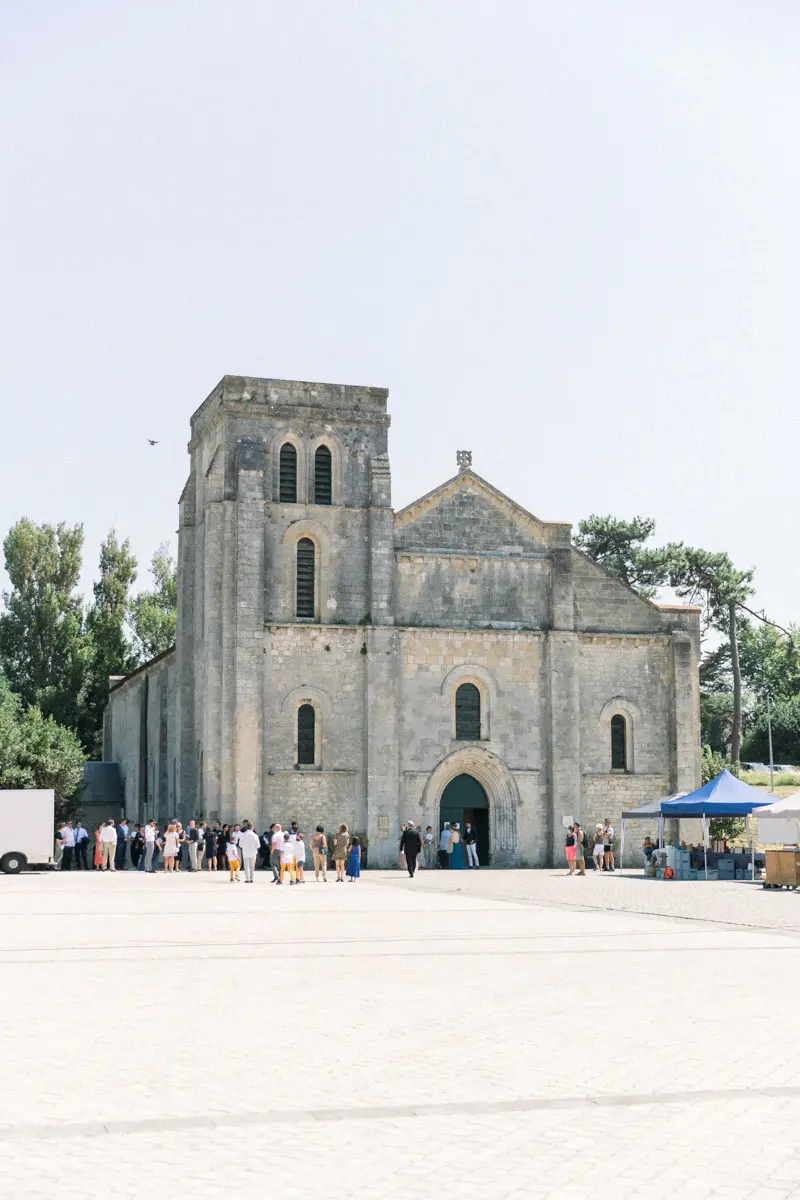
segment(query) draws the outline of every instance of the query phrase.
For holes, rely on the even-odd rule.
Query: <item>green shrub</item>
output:
[[[711,781],[725,768],[737,777],[739,774],[739,765],[726,758],[720,752],[713,750],[709,745],[704,745],[702,750],[701,763],[701,777],[703,785]]]

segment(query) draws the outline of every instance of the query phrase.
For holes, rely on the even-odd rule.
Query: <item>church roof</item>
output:
[[[449,479],[396,513],[395,528],[399,529],[418,518],[422,513],[461,491],[469,489],[476,490],[490,503],[517,519],[532,532],[537,539],[570,545],[571,523],[543,521],[530,512],[475,472],[470,466]]]

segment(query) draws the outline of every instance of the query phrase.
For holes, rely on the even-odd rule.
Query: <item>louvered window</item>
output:
[[[320,505],[332,505],[332,460],[331,453],[328,447],[323,445],[316,450],[315,457],[315,504]]]
[[[619,714],[612,717],[611,722],[611,770],[627,771],[626,732],[626,719]]]
[[[285,443],[281,448],[280,453],[279,474],[280,502],[287,503],[297,503],[297,455],[296,448],[290,443]]]
[[[307,538],[303,538],[297,543],[296,574],[296,614],[298,618],[313,618],[315,614],[315,547],[313,541]]]
[[[464,683],[458,687],[455,698],[456,738],[460,740],[481,740],[481,730],[480,691],[474,684]]]
[[[299,707],[297,715],[297,759],[298,765],[315,765],[315,710],[311,704],[304,704]]]

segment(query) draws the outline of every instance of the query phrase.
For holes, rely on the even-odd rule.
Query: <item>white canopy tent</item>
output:
[[[668,797],[661,797],[651,800],[636,808],[622,813],[620,836],[620,862],[624,851],[627,821],[633,819],[646,819],[658,821],[658,844],[660,848],[663,842],[663,817],[661,813],[661,806],[665,799],[673,800],[681,798],[688,793],[680,792]]]
[[[763,844],[794,845],[800,843],[800,790],[787,797],[783,797],[770,805],[757,809],[758,829],[758,841]]]
[[[800,818],[800,790],[786,797],[780,799],[769,805],[760,807],[757,811],[758,818],[764,816],[790,818]]]

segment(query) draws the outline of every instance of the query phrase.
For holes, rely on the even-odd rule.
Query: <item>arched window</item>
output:
[[[617,713],[611,719],[610,725],[611,739],[611,767],[612,771],[618,770],[623,771],[627,770],[627,731],[625,717]]]
[[[298,765],[315,765],[315,735],[316,715],[313,705],[306,703],[300,706],[297,713],[297,759]]]
[[[332,458],[330,449],[324,445],[320,445],[315,452],[314,491],[315,505],[332,505]]]
[[[479,689],[473,683],[463,683],[457,689],[455,699],[456,738],[460,740],[481,740],[481,702]]]
[[[279,464],[279,498],[281,503],[297,503],[297,452],[295,446],[287,442],[281,446]]]
[[[297,542],[296,559],[296,617],[301,618],[315,618],[315,544],[310,538],[302,538]]]

